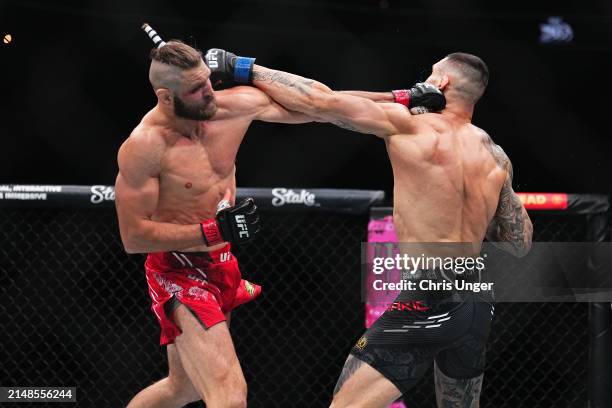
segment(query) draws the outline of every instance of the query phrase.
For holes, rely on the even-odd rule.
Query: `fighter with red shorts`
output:
[[[189,311],[194,314],[206,329],[226,320],[226,314],[236,307],[252,300],[260,294],[262,288],[242,278],[236,257],[231,253],[230,243],[220,249],[208,252],[193,253],[176,251],[152,253],[148,255],[145,265],[146,276],[152,303],[152,309],[161,324],[160,345],[172,344],[181,331],[169,317],[175,308],[181,304],[186,306]]]
[[[252,87],[238,86],[222,91],[212,91],[210,72],[200,52],[182,42],[170,41],[161,47],[152,50],[149,77],[157,98],[157,105],[146,114],[120,148],[118,156],[119,172],[116,182],[116,203],[121,237],[127,253],[148,253],[145,268],[153,310],[161,326],[161,345],[167,345],[169,376],[145,388],[130,401],[128,408],[179,407],[204,398],[207,408],[246,406],[246,384],[228,328],[229,318],[232,309],[257,297],[262,289],[242,279],[236,259],[230,251],[230,245],[250,241],[258,230],[257,210],[252,198],[235,205],[235,155],[252,120],[288,123],[310,122],[308,116],[287,111],[262,92]],[[235,69],[235,82],[246,82],[245,69]],[[238,62],[244,66],[252,65],[252,59],[243,58]]]

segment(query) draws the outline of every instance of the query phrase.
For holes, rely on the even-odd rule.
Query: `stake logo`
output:
[[[273,188],[272,191],[273,198],[272,201],[272,205],[276,207],[284,206],[286,204],[302,204],[306,206],[317,206],[320,204],[316,203],[316,195],[304,189],[300,190],[297,192],[291,189],[281,188]]]
[[[111,186],[97,185],[91,186],[91,194],[90,201],[94,204],[98,204],[104,201],[115,201],[115,189]]]

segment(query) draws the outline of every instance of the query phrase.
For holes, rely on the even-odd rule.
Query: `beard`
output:
[[[174,98],[174,112],[177,117],[180,117],[185,119],[202,121],[210,119],[215,115],[217,108],[213,96],[208,96],[203,99],[201,104],[193,105],[188,104],[175,95]]]

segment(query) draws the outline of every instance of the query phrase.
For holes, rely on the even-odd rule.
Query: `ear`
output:
[[[165,88],[158,88],[155,92],[159,102],[160,103],[164,105],[172,105],[173,99],[172,93],[171,93],[169,89]]]
[[[437,85],[440,90],[444,90],[448,85],[450,83],[450,79],[448,75],[443,75],[440,79],[438,85]]]

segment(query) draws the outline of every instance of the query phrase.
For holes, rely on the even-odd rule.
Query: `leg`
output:
[[[435,379],[436,399],[438,408],[479,408],[479,399],[483,381],[484,373],[476,377],[464,379],[455,379],[447,376],[440,370],[437,364],[435,364],[434,375]]]
[[[332,408],[351,407],[386,407],[402,395],[396,386],[368,364],[350,354],[346,361],[343,369],[334,391],[334,397],[331,406]]]
[[[420,342],[421,332],[404,328],[407,323],[414,319],[411,315],[403,312],[388,310],[371,326],[352,348],[351,353],[346,362],[335,389],[332,404],[332,408],[345,407],[378,407],[385,408],[414,386],[430,367],[437,349],[434,345]],[[438,332],[433,330],[429,333],[433,335]]]
[[[187,306],[181,304],[175,310],[173,316],[174,320],[183,333],[174,340],[183,366],[194,387],[206,403],[207,408],[232,407],[246,407],[247,386],[240,365],[237,358],[227,324],[222,322],[206,329]]]
[[[201,398],[189,379],[182,365],[175,345],[169,344],[167,348],[169,371],[169,376],[144,389],[133,398],[126,408],[161,408],[182,407],[188,403],[200,400]]]
[[[438,408],[478,408],[480,395],[483,381],[486,356],[486,344],[490,330],[490,325],[493,312],[493,306],[485,302],[476,302],[474,306],[474,318],[470,330],[454,346],[441,351],[435,356],[434,373],[437,404]]]

